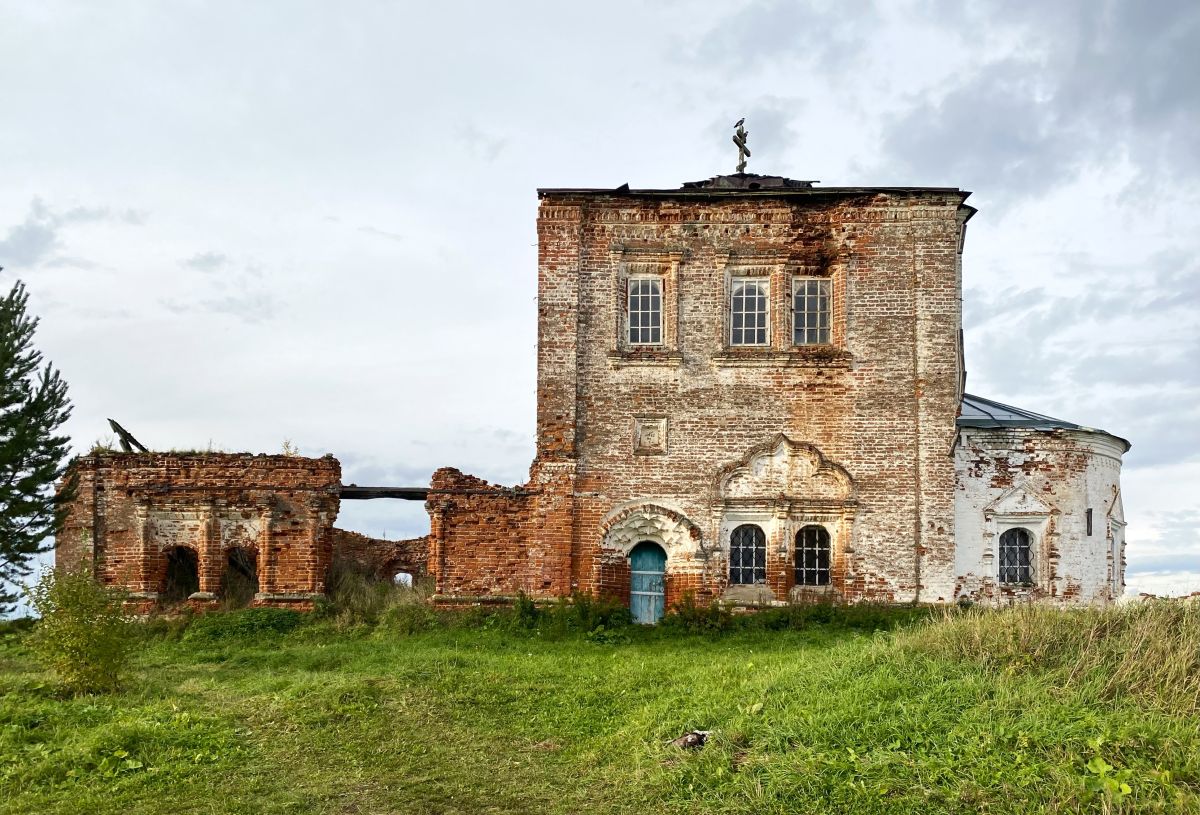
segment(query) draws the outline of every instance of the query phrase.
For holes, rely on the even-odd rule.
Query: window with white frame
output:
[[[999,544],[999,582],[1003,584],[1029,584],[1033,582],[1032,545],[1032,535],[1028,530],[1021,528],[1011,528],[1001,534]]]
[[[729,580],[732,585],[750,585],[766,582],[766,541],[765,534],[759,526],[752,524],[743,524],[733,529],[730,540],[730,563]]]
[[[797,585],[808,586],[824,586],[830,584],[830,564],[831,546],[829,533],[823,526],[807,525],[797,532],[795,542],[795,581]]]
[[[655,277],[639,277],[628,280],[628,301],[627,305],[628,327],[627,341],[631,345],[657,345],[662,343],[662,279]]]
[[[730,314],[730,346],[746,346],[767,345],[769,341],[769,283],[763,278],[733,278],[731,289]]]
[[[826,278],[815,278],[795,277],[793,281],[793,345],[830,344],[830,280]]]

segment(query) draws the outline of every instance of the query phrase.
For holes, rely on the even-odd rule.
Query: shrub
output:
[[[731,630],[738,625],[730,609],[718,602],[714,602],[706,606],[701,606],[697,604],[693,595],[689,592],[684,595],[661,620],[659,624],[660,628],[667,631],[693,633],[717,633]]]
[[[585,638],[590,642],[603,645],[615,645],[628,644],[631,640],[626,626],[616,629],[608,629],[605,625],[601,624],[586,634]]]
[[[523,592],[519,592],[512,608],[512,623],[514,627],[531,630],[538,628],[538,623],[542,616],[536,603]]]
[[[229,612],[213,612],[199,616],[191,623],[183,637],[184,641],[216,641],[232,638],[257,638],[288,633],[298,627],[304,620],[304,613],[289,609],[258,608]]]
[[[610,598],[596,598],[589,594],[576,592],[569,598],[560,597],[551,605],[539,606],[523,593],[518,594],[509,613],[509,621],[512,627],[525,630],[533,630],[554,636],[562,636],[572,633],[589,633],[603,628],[611,631],[631,625],[632,619],[629,609],[617,600]]]
[[[64,685],[73,692],[109,692],[119,688],[121,675],[125,671],[133,641],[132,622],[123,610],[124,593],[97,583],[84,567],[67,570],[47,570],[28,592],[30,603],[40,618],[29,641],[29,646],[37,658],[57,675]]]

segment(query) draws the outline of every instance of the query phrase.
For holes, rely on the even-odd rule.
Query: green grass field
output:
[[[892,631],[868,631],[887,622],[802,619],[709,633],[616,628],[593,634],[515,629],[510,615],[431,623],[349,626],[309,619],[290,631],[255,630],[234,613],[182,633],[163,624],[147,626],[122,693],[69,697],[34,663],[18,626],[4,629],[0,646],[0,813],[729,813],[1200,812],[1200,608],[1194,603],[1122,612],[1062,614],[1022,610],[905,623]],[[705,749],[686,753],[666,743],[692,727],[713,731]]]

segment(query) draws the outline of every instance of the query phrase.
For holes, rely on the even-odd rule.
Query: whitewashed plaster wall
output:
[[[1120,494],[1121,458],[1128,444],[1101,431],[962,428],[955,450],[956,483],[955,524],[957,581],[954,596],[986,604],[1003,605],[1012,602],[1039,601],[1060,604],[1104,604],[1119,598],[1124,590],[1124,520]],[[1033,581],[1028,587],[999,584],[999,538],[1007,529],[1021,527],[1032,533]],[[1092,515],[1091,531],[1088,535],[1088,509]]]

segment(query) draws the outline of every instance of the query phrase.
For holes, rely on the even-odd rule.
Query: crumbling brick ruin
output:
[[[395,540],[376,539],[359,533],[338,529],[333,529],[333,556],[335,560],[341,558],[355,563],[361,571],[382,579],[394,580],[401,574],[414,578],[426,575],[429,556],[429,536],[423,536],[415,539]]]
[[[665,190],[540,189],[536,454],[527,484],[502,488],[447,467],[436,472],[428,488],[339,488],[338,462],[275,456],[91,456],[76,465],[82,488],[62,537],[64,561],[84,552],[107,582],[124,584],[150,603],[173,590],[169,576],[193,555],[199,580],[193,603],[216,599],[230,548],[255,552],[259,585],[255,603],[306,606],[319,594],[335,546],[381,575],[428,570],[439,602],[458,604],[587,593],[621,598],[642,622],[653,622],[684,596],[751,605],[822,599],[898,602],[1109,602],[1124,589],[1124,529],[1119,480],[1125,439],[967,394],[961,330],[962,261],[970,194],[950,187],[822,188],[807,182],[741,173]],[[396,544],[332,530],[339,496],[425,498],[430,520],[429,537]]]
[[[140,611],[162,602],[186,601],[199,610],[220,603],[233,569],[241,568],[255,585],[252,605],[308,609],[326,592],[326,577],[337,548],[345,549],[348,556],[371,564],[378,573],[424,572],[424,541],[380,541],[334,529],[341,487],[341,466],[332,456],[316,459],[293,456],[207,453],[92,453],[74,462],[64,483],[73,483],[76,492],[57,540],[56,556],[59,567],[88,563],[102,582],[127,588]]]

